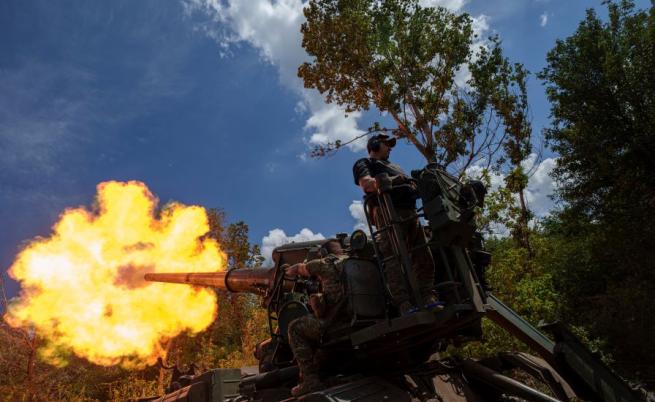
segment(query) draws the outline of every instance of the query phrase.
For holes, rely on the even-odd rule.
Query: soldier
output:
[[[367,194],[376,193],[378,189],[377,182],[374,177],[382,173],[387,173],[396,187],[391,190],[390,195],[398,216],[403,221],[400,225],[405,234],[408,250],[426,242],[424,232],[417,217],[411,218],[416,215],[416,188],[411,180],[398,165],[392,163],[388,160],[391,150],[396,145],[396,139],[383,134],[379,134],[369,138],[367,145],[369,157],[357,160],[353,167],[354,182]],[[437,301],[432,292],[434,281],[434,269],[433,262],[427,247],[417,249],[411,253],[412,268],[416,276],[423,304],[434,305]],[[403,316],[415,308],[411,303],[405,279],[402,273],[398,259],[394,258],[385,264],[385,276],[394,304]],[[389,230],[378,234],[376,238],[379,248],[385,258],[394,254]],[[376,198],[369,203],[374,225],[379,228],[384,220]]]
[[[297,396],[324,388],[324,384],[320,381],[318,364],[315,358],[315,352],[323,334],[328,326],[342,321],[345,303],[344,290],[341,281],[342,262],[347,258],[337,240],[331,240],[322,246],[329,253],[327,257],[293,265],[286,270],[286,275],[291,276],[315,277],[319,279],[321,293],[311,295],[309,301],[314,314],[301,316],[290,323],[288,331],[289,343],[300,369],[300,383],[292,389],[292,395]]]

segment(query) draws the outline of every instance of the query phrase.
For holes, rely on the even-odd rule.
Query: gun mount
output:
[[[329,388],[300,397],[304,401],[421,401],[428,400],[461,401],[503,400],[508,397],[531,401],[566,401],[576,399],[627,401],[639,400],[637,394],[577,342],[571,333],[561,326],[551,326],[555,341],[540,332],[493,296],[485,284],[483,272],[491,260],[475,227],[474,209],[482,205],[485,193],[481,183],[461,183],[436,164],[411,172],[422,206],[415,217],[425,218],[427,241],[419,247],[428,247],[436,272],[434,287],[445,307],[436,311],[423,307],[411,265],[411,255],[417,249],[408,249],[399,216],[390,197],[392,183],[387,176],[376,177],[381,191],[364,198],[364,205],[371,237],[360,231],[336,237],[349,256],[344,263],[342,277],[350,320],[347,326],[330,327],[323,336],[319,350],[323,375]],[[285,275],[285,266],[321,257],[321,249],[327,240],[282,245],[273,251],[274,266],[267,268],[244,268],[212,273],[168,273],[146,274],[145,280],[213,287],[232,292],[246,292],[261,296],[268,313],[271,338],[258,345],[255,355],[260,362],[258,373],[240,373],[234,369],[218,369],[189,378],[179,389],[163,397],[144,400],[205,402],[294,400],[289,392],[298,379],[298,370],[288,344],[287,328],[295,318],[312,313],[307,298],[317,290],[317,283]],[[481,320],[485,315],[532,348],[541,357],[507,352],[486,360],[440,360],[437,355],[453,342],[457,344],[482,338]],[[418,310],[402,317],[392,304],[383,272],[393,258],[400,264],[410,294]],[[550,395],[509,377],[507,373],[518,368],[550,390]],[[373,238],[385,231],[390,234],[394,255],[382,255]],[[379,222],[372,223],[371,202],[381,209]]]

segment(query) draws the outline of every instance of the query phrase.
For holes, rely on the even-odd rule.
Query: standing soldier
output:
[[[391,179],[394,186],[390,192],[391,200],[401,221],[400,226],[404,232],[407,243],[407,249],[411,250],[420,245],[426,243],[424,231],[416,215],[416,189],[411,180],[398,165],[392,163],[388,160],[391,150],[396,145],[396,139],[383,134],[379,134],[369,138],[367,145],[369,157],[357,160],[353,167],[354,182],[367,194],[378,193],[378,186],[374,176],[385,172]],[[419,284],[419,290],[423,303],[430,305],[437,301],[431,290],[434,284],[434,264],[426,246],[415,250],[411,254],[412,267],[406,269],[413,269]],[[410,301],[408,289],[397,258],[394,258],[385,263],[385,275],[394,305],[398,308],[402,315],[406,314],[414,308]],[[391,240],[389,231],[382,231],[375,239],[384,258],[394,255],[394,251]],[[377,199],[373,199],[368,205],[372,208],[369,212],[373,218],[374,225],[379,229],[383,221]]]
[[[342,322],[345,301],[343,284],[341,282],[342,263],[347,258],[337,240],[331,240],[322,246],[328,253],[327,257],[293,265],[286,270],[286,276],[316,277],[320,282],[320,293],[312,294],[309,301],[313,311],[313,315],[308,314],[300,317],[291,322],[288,329],[289,343],[297,362],[300,372],[300,383],[292,389],[292,395],[296,396],[322,389],[324,385],[319,378],[319,368],[315,358],[315,352],[323,334],[328,326]]]

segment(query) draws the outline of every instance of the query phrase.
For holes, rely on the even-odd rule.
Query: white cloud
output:
[[[523,169],[529,177],[529,181],[525,193],[528,206],[537,217],[543,217],[548,215],[553,207],[553,202],[550,198],[557,188],[556,182],[550,175],[556,164],[556,158],[547,158],[538,163],[536,154],[532,152],[522,164]],[[492,192],[497,190],[504,185],[505,177],[503,173],[495,171],[489,171],[491,188],[488,191]],[[466,171],[466,176],[476,179],[481,178],[484,166],[480,163],[470,166]]]
[[[499,172],[495,171],[488,171],[490,186],[487,192],[494,192],[504,185],[505,176]],[[466,169],[465,175],[472,179],[482,179],[484,167],[483,164],[486,161],[481,161],[477,164],[475,164]],[[491,234],[495,236],[504,237],[509,236],[509,230],[503,225],[492,223],[488,229]]]
[[[191,15],[199,11],[211,19],[199,24],[198,28],[217,41],[222,53],[228,53],[231,46],[246,43],[259,51],[262,58],[277,68],[281,84],[298,94],[302,100],[296,107],[297,112],[308,112],[305,128],[310,134],[306,142],[310,145],[321,145],[338,140],[347,141],[365,133],[356,125],[362,113],[350,113],[347,118],[343,108],[333,104],[326,104],[318,91],[304,88],[302,81],[297,76],[297,68],[302,62],[307,61],[308,57],[301,45],[300,26],[305,20],[302,10],[305,4],[303,0],[252,0],[248,1],[230,0],[183,0],[186,12]],[[469,0],[424,0],[420,3],[424,6],[441,6],[456,12],[460,11]],[[486,16],[474,17],[474,30],[480,34],[489,29]],[[358,151],[365,149],[365,141],[359,140],[348,145],[351,150]],[[469,78],[464,72],[459,75],[458,83],[463,83]]]
[[[305,128],[314,132],[309,139],[309,145],[322,145],[339,140],[343,142],[350,140],[365,133],[357,127],[357,121],[361,116],[361,112],[352,112],[346,119],[344,110],[337,106],[330,104],[326,104],[318,92],[312,90],[303,93],[303,97],[309,108],[312,114],[307,120]],[[366,141],[363,137],[347,145],[352,151],[360,151],[366,148]]]
[[[547,25],[548,21],[548,14],[549,13],[545,12],[544,13],[540,15],[539,19],[540,21],[540,25],[541,27],[545,27]]]
[[[354,218],[356,222],[354,226],[353,225],[353,230],[363,230],[368,234],[370,233],[365,214],[362,201],[358,200],[353,200],[349,207],[350,214]]]
[[[530,177],[526,193],[527,202],[530,208],[536,217],[543,217],[548,215],[555,204],[550,197],[554,193],[557,188],[556,181],[550,175],[556,164],[556,158],[548,158],[535,165],[536,159],[536,154],[531,154],[529,158],[524,162],[523,167],[525,171],[529,173]]]
[[[269,231],[268,235],[263,237],[262,242],[261,252],[265,259],[264,264],[265,266],[272,265],[272,252],[276,247],[293,242],[300,242],[325,239],[325,237],[320,233],[313,233],[309,228],[304,228],[298,233],[292,236],[288,236],[282,229],[277,228]]]
[[[184,4],[188,14],[200,10],[210,17],[211,21],[200,26],[203,31],[216,40],[223,52],[233,44],[246,43],[259,51],[263,60],[277,67],[280,83],[302,97],[296,108],[297,113],[308,111],[309,115],[304,128],[310,132],[308,145],[318,145],[337,140],[347,141],[365,132],[357,128],[357,121],[362,114],[353,112],[346,118],[343,108],[333,104],[326,104],[318,91],[305,89],[302,82],[297,76],[297,67],[309,58],[301,45],[300,26],[305,19],[302,11],[304,5],[301,0],[254,0],[246,2],[235,0],[186,0]],[[364,141],[356,141],[349,146],[353,151],[365,149]]]
[[[490,186],[489,193],[497,190],[504,184],[504,180],[505,176],[500,173],[496,171],[490,170],[488,172],[490,180]],[[482,179],[484,167],[483,164],[486,161],[480,161],[479,163],[472,165],[466,169],[465,173],[467,177],[478,180]]]
[[[478,36],[474,41],[471,46],[473,53],[472,61],[478,60],[477,59],[476,51],[482,47],[487,48],[487,33],[490,29],[489,24],[489,16],[482,14],[476,17],[472,17],[472,27],[474,34]],[[459,87],[464,88],[468,86],[467,81],[472,77],[467,65],[463,65],[456,73],[455,78],[455,84]]]
[[[558,188],[556,182],[550,175],[557,162],[556,158],[546,158],[537,164],[537,155],[533,153],[521,164],[524,170],[529,177],[528,185],[525,191],[525,196],[528,207],[532,211],[536,218],[543,218],[549,215],[554,206],[554,201],[550,198]],[[498,190],[505,183],[505,175],[499,172],[489,171],[491,188],[488,190],[491,192]],[[482,164],[477,164],[470,167],[466,170],[466,175],[471,178],[476,179],[481,178],[483,170]],[[494,234],[502,237],[510,234],[507,228],[501,225],[494,225],[489,230]]]
[[[472,26],[474,33],[478,35],[478,38],[481,38],[485,32],[489,30],[489,18],[486,14],[482,14],[476,17],[472,17]]]
[[[468,0],[421,0],[420,5],[424,7],[435,7],[440,6],[448,9],[455,12],[461,10],[466,3],[468,3]]]

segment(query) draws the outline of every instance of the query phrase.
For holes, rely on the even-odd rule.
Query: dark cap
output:
[[[383,143],[387,145],[388,147],[393,148],[396,144],[396,138],[387,136],[386,134],[378,134],[369,138],[367,144],[367,149],[369,153],[376,148],[378,144]]]

